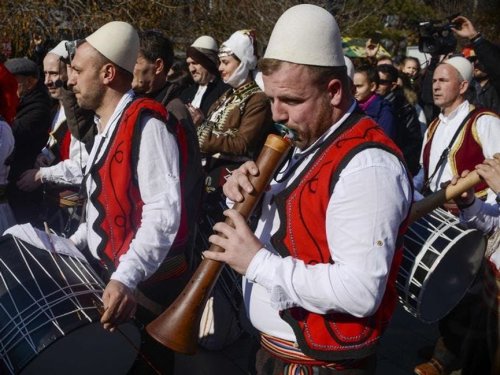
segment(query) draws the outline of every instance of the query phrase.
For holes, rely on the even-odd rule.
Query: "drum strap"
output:
[[[464,119],[456,131],[451,140],[447,148],[444,149],[432,174],[431,173],[424,183],[423,192],[429,192],[429,186],[432,179],[446,160],[447,160],[449,154],[456,139],[465,125],[474,113],[476,111],[472,110],[468,114]]]

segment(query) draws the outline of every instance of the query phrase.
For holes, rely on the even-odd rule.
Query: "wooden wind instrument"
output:
[[[147,325],[146,329],[150,336],[165,346],[177,352],[187,354],[194,354],[197,348],[200,320],[207,301],[224,265],[220,262],[207,259],[203,259],[191,279],[177,299],[156,319]],[[233,208],[239,212],[242,216],[248,219],[274,175],[277,169],[286,156],[291,146],[291,139],[271,134],[267,138],[264,146],[256,162],[259,172],[258,176],[250,176],[250,181],[254,188],[254,192],[250,194],[243,192],[244,200],[235,204]],[[225,250],[217,245],[212,244],[208,250],[222,252]],[[228,217],[225,222],[230,225],[234,225]]]

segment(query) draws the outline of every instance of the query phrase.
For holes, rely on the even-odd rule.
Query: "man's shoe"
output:
[[[421,364],[416,366],[414,370],[414,373],[418,375],[443,375],[447,374],[443,366],[439,361],[434,358],[431,358],[430,361]]]

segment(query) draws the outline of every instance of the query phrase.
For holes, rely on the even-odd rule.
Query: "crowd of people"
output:
[[[500,48],[484,38],[466,17],[456,17],[453,32],[469,44],[462,53],[433,56],[428,64],[412,56],[395,63],[389,56],[351,60],[343,55],[341,33],[334,17],[322,7],[303,4],[288,9],[275,24],[263,57],[259,57],[255,30],[237,30],[219,45],[213,37],[203,34],[186,47],[185,61],[176,59],[172,42],[159,31],[137,31],[131,24],[119,21],[107,23],[82,40],[61,41],[40,58],[41,66],[27,57],[14,57],[0,64],[0,233],[16,224],[30,223],[68,238],[86,257],[104,281],[102,327],[110,331],[133,318],[145,327],[181,293],[202,258],[220,261],[242,287],[238,294],[215,294],[205,309],[199,344],[213,351],[231,345],[240,335],[247,335],[256,347],[248,352],[248,374],[375,374],[377,363],[377,348],[398,301],[396,283],[413,201],[422,199],[477,170],[482,182],[442,207],[466,226],[481,231],[490,238],[483,266],[461,302],[439,321],[440,337],[431,358],[414,369],[417,375],[438,375],[461,369],[463,374],[493,374],[500,369],[498,324],[500,181],[500,95]],[[273,178],[250,221],[231,206],[255,191],[251,181],[260,174],[255,161],[268,135],[283,130],[272,123],[288,128],[294,147]],[[175,373],[175,353],[142,330],[141,353],[130,370],[130,374]],[[206,251],[212,243],[223,248],[225,252]],[[215,323],[219,318],[227,323],[225,330]]]

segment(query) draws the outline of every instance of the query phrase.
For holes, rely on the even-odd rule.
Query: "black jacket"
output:
[[[415,109],[406,99],[402,89],[398,88],[385,96],[385,99],[391,103],[395,119],[396,127],[396,143],[403,153],[406,162],[409,169],[413,176],[418,172],[420,165],[419,163],[420,155],[423,139],[417,114]]]
[[[498,63],[500,60],[500,48],[482,37],[481,37],[473,42],[473,47],[478,59],[484,67],[487,74],[488,74],[491,85],[493,86],[496,92],[498,97],[500,97],[500,70],[498,67]]]
[[[231,87],[223,82],[220,77],[216,77],[213,81],[208,84],[207,89],[202,98],[200,109],[205,117],[207,115],[212,104],[224,93],[231,88]],[[180,99],[186,104],[190,103],[194,98],[198,89],[199,85],[193,85],[185,89],[184,89],[180,95]]]
[[[11,164],[11,168],[9,176],[10,181],[17,179],[22,172],[33,167],[37,157],[41,150],[46,144],[48,139],[51,123],[51,115],[52,101],[43,83],[39,83],[33,90],[21,98],[18,106],[17,113],[12,125],[13,134],[15,139],[15,148]]]

